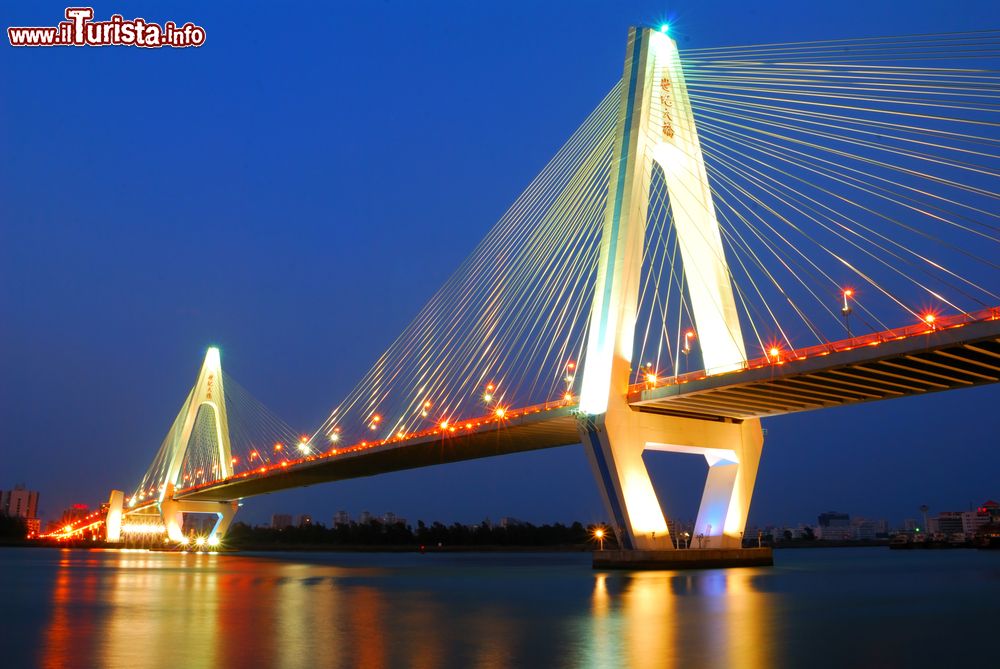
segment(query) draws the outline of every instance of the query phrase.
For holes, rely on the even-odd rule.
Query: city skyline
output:
[[[583,522],[578,518],[548,518],[526,520],[510,514],[490,515],[471,520],[464,518],[431,518],[411,516],[406,510],[379,508],[355,508],[333,507],[307,511],[285,507],[269,509],[263,504],[252,513],[241,513],[239,520],[254,527],[273,523],[277,516],[297,519],[308,518],[310,522],[329,526],[346,522],[366,522],[370,519],[398,518],[400,522],[442,522],[446,524],[457,523],[471,525],[486,521],[511,519],[535,524]],[[933,517],[944,514],[972,512],[994,502],[996,496],[976,502],[968,501],[965,505],[953,504],[936,509],[922,504],[915,505],[910,513],[897,518],[891,518],[881,512],[859,513],[850,509],[836,509],[824,507],[810,518],[806,512],[802,510],[803,517],[789,520],[761,519],[749,524],[754,527],[794,527],[823,525],[823,516],[830,514],[841,514],[859,519],[886,522],[891,529],[901,529],[910,521],[919,521],[924,514]],[[99,505],[91,506],[83,502],[76,502],[60,510],[46,513],[37,511],[40,495],[38,491],[29,490],[21,483],[9,489],[0,489],[0,512],[17,517],[32,518],[41,521],[42,526],[58,526],[69,518],[82,515],[89,511],[96,511]],[[18,493],[31,496],[30,506],[20,511],[10,510],[9,497]],[[688,517],[668,516],[669,522],[694,523],[694,514]],[[602,521],[589,521],[598,524]]]

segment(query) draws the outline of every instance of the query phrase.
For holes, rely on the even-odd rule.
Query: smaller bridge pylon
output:
[[[232,457],[231,444],[220,351],[215,347],[210,347],[207,351],[200,373],[184,408],[181,429],[170,450],[166,472],[166,476],[158,502],[158,506],[169,540],[181,543],[184,539],[183,524],[186,513],[213,514],[217,519],[209,535],[210,543],[222,538],[230,525],[238,507],[237,501],[213,502],[182,501],[174,499],[186,454],[201,412],[208,412],[206,418],[213,426],[217,455],[217,478],[224,479],[231,475]]]
[[[227,478],[231,472],[231,453],[230,436],[221,363],[221,357],[218,347],[209,347],[197,380],[187,403],[179,438],[175,439],[169,461],[165,484],[176,484],[180,475],[182,466],[199,414],[203,410],[210,412],[209,418],[213,423],[218,451],[218,478]],[[164,500],[166,493],[166,486],[159,500]]]
[[[212,545],[222,538],[232,521],[238,507],[236,500],[218,500],[210,502],[177,499],[177,494],[196,482],[188,470],[194,469],[206,480],[225,480],[233,474],[233,462],[226,392],[219,349],[211,346],[207,351],[197,379],[175,419],[154,461],[136,492],[124,503],[124,516],[142,520],[133,524],[145,531],[161,522],[169,542],[185,543],[184,514],[210,514],[216,517],[207,539]],[[109,541],[121,540],[122,524],[119,519],[116,529],[109,524]],[[113,515],[116,508],[115,493],[112,493],[109,516]],[[160,516],[155,522],[148,516],[152,513]],[[130,526],[126,519],[126,532]]]

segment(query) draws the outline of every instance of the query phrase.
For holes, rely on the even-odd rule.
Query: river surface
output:
[[[587,554],[347,554],[325,553],[208,554],[42,549],[0,549],[0,667],[161,667],[170,669],[269,667],[747,667],[917,667],[1000,666],[1000,551],[890,551],[883,548],[776,550],[775,567],[681,572],[593,572]]]

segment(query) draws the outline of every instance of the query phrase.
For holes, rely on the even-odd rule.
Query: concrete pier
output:
[[[773,555],[771,547],[761,548],[719,549],[640,550],[606,550],[593,552],[593,565],[595,569],[673,570],[761,566],[773,566]]]

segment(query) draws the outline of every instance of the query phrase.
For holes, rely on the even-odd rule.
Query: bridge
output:
[[[1000,382],[1000,242],[997,36],[991,32],[695,50],[683,58],[667,31],[644,27],[629,30],[623,76],[448,281],[318,428],[303,434],[286,425],[223,371],[219,349],[209,349],[200,372],[147,472],[131,493],[113,491],[105,510],[50,535],[67,539],[98,527],[111,542],[142,534],[175,546],[187,544],[186,516],[205,513],[215,519],[203,542],[218,544],[244,499],[281,490],[419,467],[583,443],[619,543],[625,550],[674,551],[676,543],[641,456],[646,449],[702,455],[710,466],[695,527],[709,549],[740,548],[763,445],[762,418]]]

